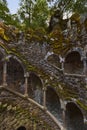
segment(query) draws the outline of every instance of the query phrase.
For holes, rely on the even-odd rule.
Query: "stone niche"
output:
[[[60,101],[59,97],[54,89],[55,88],[53,88],[50,86],[47,87],[46,96],[46,104],[47,108],[56,118],[60,120],[61,123],[62,121],[62,113]]]
[[[72,130],[87,130],[85,128],[83,114],[80,109],[75,103],[71,102],[69,103],[67,103],[66,108],[66,124],[67,130],[70,130],[72,127]]]
[[[61,65],[59,57],[55,54],[51,54],[53,55],[50,55],[47,59],[48,62],[53,65],[59,68],[61,68]]]
[[[27,129],[23,126],[21,126],[16,130],[25,130]]]
[[[3,61],[2,58],[3,60],[3,55],[0,51],[0,86],[3,82]]]
[[[9,88],[17,91],[18,92],[22,92],[23,91],[24,93],[24,90],[21,90],[25,88],[23,88],[24,80],[24,71],[22,66],[21,63],[12,57],[11,57],[8,62],[7,65],[7,83]]]
[[[29,97],[30,97],[40,104],[43,104],[43,91],[42,88],[43,90],[43,85],[40,78],[39,79],[39,75],[38,77],[35,73],[30,73],[30,75],[28,79],[28,93]]]
[[[64,70],[65,73],[74,74],[82,74],[83,72],[83,61],[81,61],[81,57],[79,53],[80,52],[74,51],[71,52],[65,57]]]

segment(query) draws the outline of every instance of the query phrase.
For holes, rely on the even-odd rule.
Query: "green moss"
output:
[[[7,53],[8,53],[8,49],[7,48],[5,44],[4,46],[4,44],[0,42],[1,49],[2,47],[6,52]]]
[[[78,100],[76,101],[79,106],[83,109],[87,111],[87,105],[83,104],[80,100]]]

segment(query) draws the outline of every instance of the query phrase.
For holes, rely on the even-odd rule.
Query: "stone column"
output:
[[[4,61],[3,64],[3,85],[6,86],[7,86],[7,61]]]
[[[83,64],[84,66],[83,71],[84,75],[86,75],[87,77],[87,60],[85,56],[83,59]]]
[[[64,66],[65,58],[63,58],[60,56],[59,56],[61,65],[61,69],[63,70],[64,73]]]
[[[67,26],[68,30],[71,29],[71,20],[69,19],[67,23]]]
[[[83,59],[84,69],[84,73],[86,76],[87,78],[87,45],[85,45],[83,54],[82,61]]]
[[[63,123],[64,130],[66,130],[66,122],[65,119],[66,121],[65,117],[65,113],[66,109],[64,101],[60,99],[61,107],[62,111],[62,115]]]
[[[65,109],[62,109],[62,113],[63,121],[63,126],[65,129],[63,130],[66,130],[66,124],[65,113]]]
[[[25,79],[25,93],[24,91],[25,96],[28,96],[28,81],[29,73],[27,71],[24,75]]]
[[[44,87],[43,90],[43,104],[45,110],[46,108],[46,87]]]
[[[61,67],[64,73],[64,62],[62,62],[61,65]]]

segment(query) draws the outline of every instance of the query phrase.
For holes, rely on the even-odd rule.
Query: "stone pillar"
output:
[[[63,123],[64,130],[66,130],[66,122],[65,119],[66,121],[65,117],[65,113],[66,109],[64,101],[60,99],[61,107],[62,111],[62,115]]]
[[[62,109],[62,114],[63,122],[63,126],[65,129],[63,130],[66,130],[66,122],[65,115],[66,117],[65,113],[65,109]]]
[[[3,85],[6,86],[7,86],[7,61],[4,61],[3,64]]]
[[[67,26],[68,30],[71,29],[71,20],[69,19],[67,23]]]
[[[45,110],[46,108],[46,87],[44,87],[43,90],[43,104]]]
[[[61,68],[64,72],[64,66],[65,58],[63,58],[60,56],[59,55],[61,66]]]
[[[25,79],[25,93],[24,91],[25,96],[28,96],[28,81],[29,73],[27,71],[24,75]]]
[[[87,58],[85,57],[83,58],[83,62],[84,68],[83,69],[83,73],[85,76],[85,82],[86,86],[85,86],[87,89]]]
[[[84,75],[86,75],[87,77],[87,60],[85,56],[83,59],[83,64],[84,66],[83,71]]]
[[[64,73],[64,62],[61,62],[61,67]]]
[[[82,58],[84,66],[84,73],[86,76],[87,78],[87,44],[84,48],[83,57]]]

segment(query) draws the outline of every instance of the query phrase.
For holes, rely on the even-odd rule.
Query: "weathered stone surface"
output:
[[[67,30],[66,36],[64,40],[68,40],[67,44],[62,42],[61,51],[57,53],[57,47],[52,48],[54,45],[43,41],[42,43],[38,41],[29,41],[23,37],[23,41],[20,37],[16,41],[13,35],[14,41],[5,41],[1,36],[0,45],[0,100],[0,126],[1,130],[17,130],[20,126],[24,126],[28,130],[55,130],[62,130],[62,126],[67,127],[65,124],[73,126],[75,130],[75,126],[72,123],[74,119],[80,119],[82,120],[77,120],[77,124],[81,123],[82,127],[80,128],[76,128],[76,130],[80,130],[83,127],[83,129],[83,130],[87,130],[87,50],[86,46],[87,40],[87,33],[84,26],[77,35],[77,27],[73,25],[73,27]],[[47,91],[51,91],[49,95],[53,100],[55,94],[58,98],[59,104],[61,108],[62,114],[62,122],[58,119],[53,118],[52,115],[58,114],[57,107],[54,103],[55,108],[51,105],[56,101],[52,100],[49,100],[49,105],[47,110],[46,106],[47,96]],[[30,94],[33,95],[35,94],[35,90],[41,85],[41,91],[43,99],[40,107],[35,101],[32,95],[32,99],[28,100],[30,96],[28,92],[30,91]],[[51,52],[52,56],[54,55],[58,56],[60,67],[56,66],[57,65],[49,62],[46,57],[49,52]],[[33,77],[36,75],[39,79],[41,84],[38,83],[39,81],[36,82]],[[76,68],[69,66],[71,63],[72,65],[75,61]],[[7,63],[7,73],[4,65],[5,60]],[[51,37],[52,42],[57,41],[59,37],[52,39]],[[66,61],[68,55],[70,55],[71,53],[75,54],[67,59]],[[82,65],[79,71],[74,69],[78,68],[81,64]],[[19,89],[22,84],[22,91]],[[47,114],[50,110],[51,114]],[[68,71],[65,70],[67,67]],[[54,46],[57,44],[55,42]],[[14,60],[11,62],[12,58]],[[32,76],[30,78],[31,72]],[[22,80],[24,82],[19,82]],[[28,91],[26,90],[28,86]],[[65,122],[70,122],[70,124]],[[77,114],[74,112],[77,111]],[[56,62],[55,60],[52,62]],[[19,72],[17,76],[17,72]],[[26,74],[27,72],[27,76],[25,76]],[[79,56],[74,55],[76,54]],[[32,100],[32,102],[29,101]],[[63,34],[64,36],[64,31]],[[79,65],[78,63],[79,60]]]
[[[1,103],[0,104],[0,126],[1,130],[5,129],[6,130],[11,130],[9,129],[15,130],[19,127],[21,126],[25,126],[27,130],[35,130],[33,129],[38,130],[52,130],[52,128],[55,128],[57,130],[61,130],[58,127],[49,117],[44,111],[40,109],[36,106],[28,101],[22,98],[12,94],[8,93],[8,97],[4,98],[6,97],[1,96],[0,99]]]

